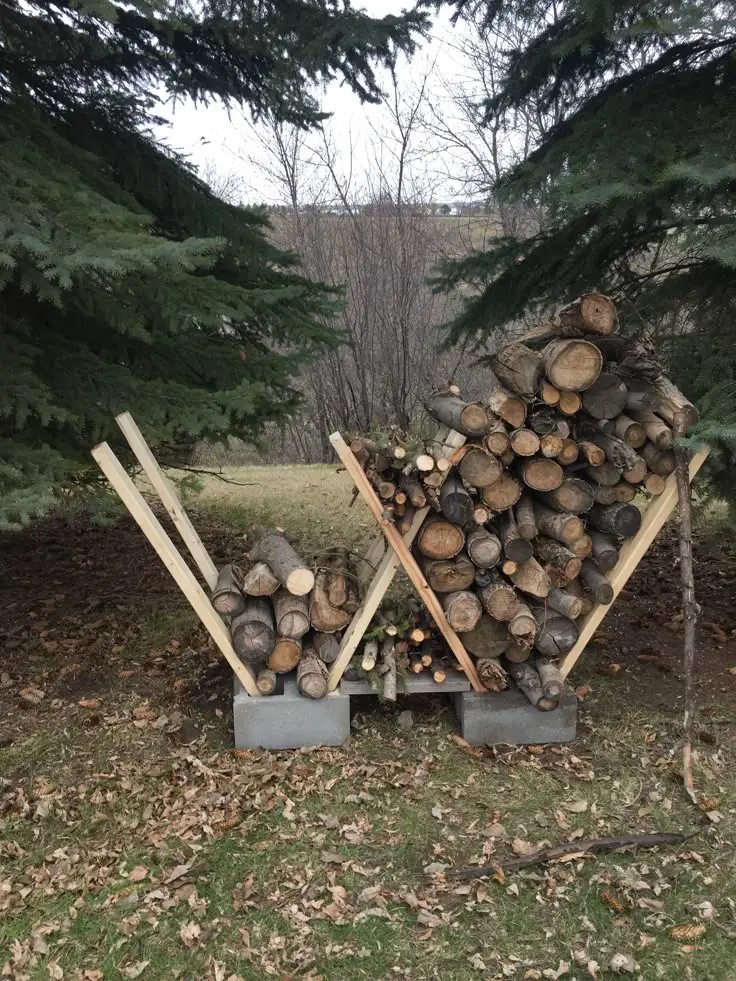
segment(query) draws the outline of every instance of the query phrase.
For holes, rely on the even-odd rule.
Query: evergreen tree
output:
[[[736,131],[736,3],[711,0],[562,0],[467,0],[455,4],[459,16],[471,12],[487,31],[502,28],[505,21],[523,20],[531,38],[524,48],[506,50],[504,76],[498,95],[484,106],[488,120],[502,120],[511,139],[518,114],[531,111],[545,118],[544,136],[519,165],[509,168],[493,191],[504,203],[545,213],[544,225],[534,234],[496,239],[480,252],[444,268],[437,281],[444,289],[462,284],[469,299],[461,317],[448,330],[451,343],[469,336],[480,343],[495,329],[539,308],[596,288],[614,294],[621,305],[624,330],[647,332],[669,358],[676,381],[707,410],[702,432],[733,442],[736,399],[736,162],[733,154]]]
[[[115,434],[114,414],[129,408],[154,443],[178,447],[204,436],[253,436],[263,423],[292,411],[298,398],[290,380],[307,358],[340,339],[330,322],[339,299],[334,291],[301,277],[294,256],[269,245],[265,213],[231,206],[217,200],[186,162],[157,143],[150,130],[161,95],[248,106],[255,116],[267,114],[307,127],[322,118],[308,86],[336,78],[344,80],[363,100],[377,101],[379,92],[372,65],[391,62],[397,50],[411,51],[426,22],[421,13],[372,19],[339,0],[201,0],[138,0],[116,3],[109,0],[7,0],[0,13],[0,525],[16,524],[43,512],[88,464],[91,445]]]

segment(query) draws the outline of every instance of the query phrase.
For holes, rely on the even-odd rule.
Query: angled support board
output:
[[[178,497],[173,485],[163,472],[129,411],[116,416],[116,421],[141,466],[165,507],[208,586],[213,591],[217,582],[217,570]]]
[[[391,520],[384,516],[384,509],[356,458],[345,442],[340,433],[335,433],[330,436],[330,441],[381,528],[389,544],[399,559],[422,601],[433,618],[451,649],[464,669],[468,679],[476,691],[485,691],[476,671],[475,666],[458,636],[447,621],[444,611],[435,594],[428,584],[409,549]]]
[[[248,694],[253,696],[261,697],[249,668],[241,662],[232,646],[229,631],[210,603],[209,599],[156,517],[107,443],[101,443],[92,450],[92,455],[116,492],[159,556]]]
[[[630,577],[638,566],[642,558],[662,528],[677,504],[677,489],[676,474],[672,473],[667,479],[664,492],[652,502],[645,512],[640,529],[636,536],[626,542],[621,549],[618,562],[606,576],[613,590],[613,602],[607,605],[596,605],[582,624],[577,642],[560,663],[560,670],[563,677],[567,676],[584,651],[586,646]],[[691,482],[707,458],[709,451],[707,447],[693,456],[689,466],[689,477]]]

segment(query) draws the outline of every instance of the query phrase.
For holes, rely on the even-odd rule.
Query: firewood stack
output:
[[[592,293],[560,310],[556,316],[489,358],[494,380],[485,402],[467,403],[454,387],[434,395],[425,405],[431,418],[468,438],[449,461],[433,441],[412,455],[402,445],[378,446],[374,440],[355,438],[350,445],[399,530],[405,535],[418,508],[432,508],[415,539],[414,552],[429,584],[439,596],[448,621],[475,659],[481,681],[491,690],[504,688],[509,677],[540,711],[557,707],[563,682],[554,662],[572,648],[579,634],[576,622],[598,604],[610,604],[614,594],[605,574],[617,563],[620,544],[638,533],[646,500],[663,492],[666,478],[675,468],[672,425],[676,411],[685,411],[690,426],[699,420],[697,411],[670,381],[649,345],[613,334],[617,318],[612,300]],[[370,664],[374,638],[364,656]]]
[[[337,547],[329,550],[317,570],[310,569],[281,531],[265,530],[260,533],[242,568],[231,563],[220,569],[211,604],[230,626],[233,646],[240,659],[254,669],[260,694],[271,695],[276,687],[276,675],[296,671],[298,690],[305,696],[317,699],[327,694],[328,667],[338,656],[341,632],[350,622],[359,604],[355,577],[349,567],[347,550]]]

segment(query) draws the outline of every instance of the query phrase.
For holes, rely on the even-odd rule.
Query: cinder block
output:
[[[460,723],[463,738],[472,745],[565,743],[574,740],[576,734],[577,698],[571,689],[565,688],[558,709],[548,712],[538,711],[517,688],[495,693],[462,692],[454,695],[456,712]]]
[[[346,742],[350,733],[350,696],[335,691],[318,701],[302,697],[298,691],[295,677],[287,675],[284,679],[283,693],[264,697],[251,697],[242,688],[236,678],[233,707],[235,748],[292,749],[313,746],[338,746]]]

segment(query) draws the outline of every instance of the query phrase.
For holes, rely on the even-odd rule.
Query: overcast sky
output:
[[[246,202],[257,203],[263,202],[276,203],[276,195],[256,163],[263,154],[254,135],[238,110],[229,115],[221,106],[197,107],[190,103],[162,106],[161,115],[171,120],[171,125],[159,130],[159,136],[170,146],[184,153],[211,179],[237,178],[240,186],[239,196]],[[353,159],[366,168],[370,156],[367,146],[384,124],[385,110],[382,106],[363,105],[347,86],[334,82],[320,95],[324,110],[332,114],[331,127],[338,149],[344,152],[349,143],[353,144]],[[409,91],[431,67],[437,76],[451,77],[456,68],[457,58],[452,45],[458,31],[449,24],[449,13],[434,23],[431,39],[423,43],[410,62],[402,58],[397,71],[399,83]],[[377,17],[396,12],[396,0],[362,0],[366,13]],[[459,192],[449,180],[439,180],[437,184],[437,196],[442,200]]]

